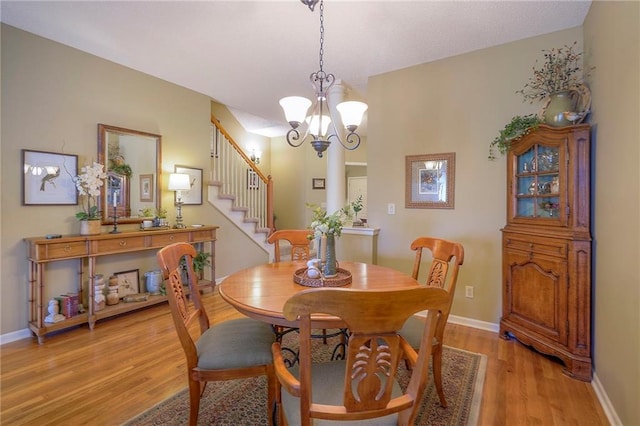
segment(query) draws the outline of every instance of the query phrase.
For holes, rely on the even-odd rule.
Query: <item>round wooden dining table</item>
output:
[[[227,276],[219,286],[219,292],[222,298],[246,316],[271,324],[286,327],[297,327],[296,321],[289,321],[284,318],[283,309],[286,301],[296,293],[312,288],[294,282],[294,273],[298,270],[307,266],[304,262],[279,262],[259,265],[242,270]],[[348,288],[362,290],[385,290],[417,287],[419,283],[409,275],[387,267],[363,263],[349,262],[340,262],[339,267],[350,272],[352,276],[352,283],[337,288]],[[312,317],[313,326],[317,328],[336,328],[344,325],[338,318],[329,315],[317,314]]]

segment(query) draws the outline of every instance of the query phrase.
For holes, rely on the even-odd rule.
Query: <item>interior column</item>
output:
[[[332,138],[330,146],[327,150],[326,197],[326,210],[330,215],[344,206],[346,198],[346,187],[345,178],[346,174],[345,165],[345,150],[339,141]],[[346,89],[342,84],[340,80],[336,80],[336,82],[330,90],[328,94],[330,108],[332,117],[341,120],[339,112],[334,107],[344,100]],[[344,140],[345,130],[341,121],[338,121],[335,126],[338,136]]]

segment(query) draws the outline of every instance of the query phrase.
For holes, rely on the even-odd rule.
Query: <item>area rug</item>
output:
[[[442,409],[431,376],[415,425],[477,425],[486,367],[486,356],[484,355],[444,346],[443,351],[443,384],[448,406]],[[209,383],[201,400],[198,425],[250,426],[259,425],[267,425],[267,407],[266,378],[261,377],[247,379]],[[188,425],[189,407],[188,391],[186,388],[125,423],[126,426],[157,425]],[[314,343],[314,360],[319,361],[329,357],[334,345],[331,340],[326,346],[319,341]],[[400,378],[401,385],[408,383],[409,374],[403,366]]]

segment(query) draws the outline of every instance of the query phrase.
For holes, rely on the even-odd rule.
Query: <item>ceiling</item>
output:
[[[313,13],[298,0],[220,1],[2,1],[0,15],[2,22],[204,94],[229,107],[247,130],[271,136],[280,134],[288,127],[278,103],[279,98],[291,95],[311,97],[313,93],[308,78],[310,73],[319,70],[319,4]],[[476,50],[582,25],[590,6],[591,1],[357,1],[327,0],[324,6],[325,12],[324,70],[334,74],[351,88],[350,97],[366,101],[368,77]]]

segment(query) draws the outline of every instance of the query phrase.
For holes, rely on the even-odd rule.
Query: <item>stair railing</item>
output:
[[[265,176],[256,166],[224,128],[212,114],[211,119],[211,183],[220,186],[220,195],[234,200],[234,208],[246,210],[245,221],[250,222],[256,222],[256,230],[268,230],[268,235],[274,231],[273,199],[273,182],[271,176]]]

